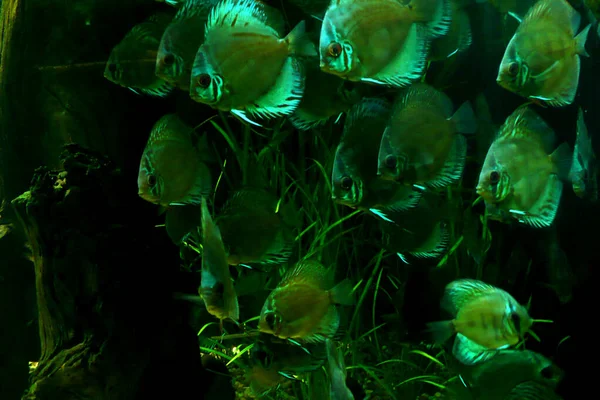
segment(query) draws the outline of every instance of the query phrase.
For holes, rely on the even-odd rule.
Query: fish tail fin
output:
[[[235,291],[232,286],[231,291],[233,293],[229,293],[229,295],[224,296],[224,306],[228,317],[232,320],[236,322],[239,320],[239,304],[237,295]]]
[[[570,147],[567,143],[562,143],[550,156],[552,161],[556,167],[558,177],[562,180],[568,180],[570,171],[572,165],[573,153]]]
[[[338,304],[350,306],[355,304],[355,301],[353,293],[353,284],[349,279],[345,279],[332,288],[330,292],[332,301],[334,304]]]
[[[477,124],[475,115],[469,101],[465,101],[454,114],[450,119],[455,123],[457,131],[464,134],[472,134],[476,132],[477,128]]]
[[[300,21],[290,32],[285,39],[288,43],[290,47],[292,53],[299,56],[305,56],[309,57],[318,55],[315,46],[306,33],[305,26],[305,21]]]
[[[427,331],[432,334],[433,340],[438,344],[442,344],[446,342],[452,335],[456,333],[454,324],[452,320],[443,321],[431,322],[427,324]]]
[[[290,201],[284,205],[282,205],[278,211],[282,219],[283,223],[287,226],[291,228],[298,228],[302,226],[302,219],[300,210],[296,206],[293,201]]]
[[[586,43],[588,35],[588,33],[592,25],[593,24],[588,24],[575,38],[576,53],[583,56],[588,57],[590,57],[588,53],[585,48]]]

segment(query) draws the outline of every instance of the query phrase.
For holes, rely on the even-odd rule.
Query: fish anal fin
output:
[[[543,193],[533,207],[524,214],[516,214],[515,217],[521,222],[536,228],[549,227],[553,222],[557,212],[560,201],[563,185],[558,176],[552,173],[549,178]]]
[[[427,186],[433,189],[443,188],[456,182],[461,179],[465,164],[467,148],[467,142],[465,137],[461,135],[456,135],[454,142],[448,155],[448,157],[437,177],[430,181],[426,182]]]
[[[285,115],[289,115],[295,111],[300,103],[304,90],[304,76],[301,66],[297,60],[292,57],[288,57],[285,62],[280,74],[272,88],[265,94],[253,102],[253,104],[246,106],[244,110],[250,115],[262,118],[272,118]]]
[[[452,353],[458,361],[465,365],[470,366],[485,362],[500,353],[496,350],[490,350],[472,341],[462,334],[458,333],[456,336],[453,346]]]

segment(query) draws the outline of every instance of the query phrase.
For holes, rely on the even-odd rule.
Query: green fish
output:
[[[598,198],[598,183],[597,172],[598,168],[594,151],[592,145],[591,139],[586,126],[583,112],[580,107],[578,112],[577,129],[577,136],[574,149],[573,161],[569,175],[569,179],[572,183],[574,192],[578,197],[588,199],[595,202]]]
[[[422,198],[416,207],[408,211],[391,213],[387,214],[388,220],[380,220],[380,226],[383,237],[382,247],[388,251],[397,255],[405,264],[410,264],[410,258],[424,259],[437,258],[441,256],[447,251],[450,237],[446,222],[445,207],[438,201],[434,203],[434,199]]]
[[[574,100],[578,87],[580,71],[580,56],[589,56],[585,49],[585,45],[591,23],[576,35],[581,23],[581,15],[565,0],[539,0],[529,10],[522,20],[507,47],[497,73],[497,83],[505,89],[531,100],[544,102],[553,107],[561,107],[571,104]]]
[[[328,364],[328,373],[331,386],[330,387],[330,400],[354,400],[354,396],[346,384],[346,371],[343,352],[336,346],[335,342],[330,339],[326,339],[326,344]]]
[[[564,372],[549,359],[538,353],[528,350],[501,350],[494,357],[482,363],[472,366],[459,366],[460,377],[475,399],[498,400],[504,400],[509,393],[518,385],[523,382],[536,382],[553,390],[555,389],[564,376]]]
[[[295,206],[291,203],[281,206],[277,197],[263,189],[251,188],[245,188],[235,192],[223,207],[216,220],[221,230],[228,256],[229,265],[254,264],[279,264],[287,261],[290,256],[295,237],[294,232],[297,226]]]
[[[521,305],[507,292],[481,281],[470,279],[460,279],[447,284],[442,301],[442,308],[452,315],[452,320],[428,323],[428,327],[438,344],[442,344],[456,333],[452,354],[462,363],[466,365],[474,365],[488,360],[497,355],[497,351],[515,346],[530,328],[533,322],[526,308]]]
[[[330,271],[318,262],[310,260],[305,260],[298,263],[287,271],[278,285],[270,294],[265,302],[260,314],[259,325],[259,331],[284,339],[298,339],[308,343],[324,342],[327,338],[332,338],[337,334],[340,327],[340,312],[336,305],[346,305],[350,306],[354,304],[353,291],[353,286],[349,280],[344,280],[332,288],[330,284]]]
[[[466,138],[459,133],[473,133],[476,129],[475,117],[469,103],[465,102],[454,114],[451,100],[443,93],[428,85],[419,83],[413,85],[398,97],[382,137],[378,157],[378,174],[384,179],[394,180],[405,184],[422,186],[432,189],[441,189],[460,180],[464,169],[467,147]]]
[[[195,134],[193,128],[189,127],[174,114],[167,114],[158,120],[152,129],[141,159],[138,177],[138,194],[145,200],[165,207],[186,204],[200,204],[201,198],[209,194],[212,189],[212,177],[207,163],[214,161],[205,136],[198,138]]]
[[[336,118],[336,123],[346,111],[361,100],[362,89],[348,81],[339,78],[333,75],[322,72],[318,67],[311,63],[306,63],[305,67],[306,73],[305,87],[304,94],[300,102],[298,107],[289,118],[292,124],[296,129],[303,130],[308,130],[324,124],[332,118]]]
[[[347,206],[370,211],[384,219],[386,213],[406,210],[415,207],[422,194],[409,187],[390,181],[385,181],[377,177],[376,165],[380,139],[383,134],[390,110],[389,104],[385,100],[374,98],[366,98],[350,109],[345,122],[342,137],[336,151],[332,173],[332,197],[334,201]]]
[[[208,312],[221,320],[221,325],[223,320],[228,318],[236,322],[239,320],[239,306],[236,293],[230,273],[227,261],[227,257],[219,229],[212,220],[205,198],[203,196],[201,205],[202,215],[202,228],[203,244],[201,275],[201,284],[199,289],[199,293],[205,304]]]
[[[204,28],[208,20],[210,10],[216,4],[218,0],[186,0],[179,8],[175,16],[162,36],[155,61],[155,72],[156,76],[185,91],[189,90],[191,71],[195,55],[204,39]]]
[[[405,86],[420,78],[425,68],[427,52],[430,40],[446,33],[451,19],[447,0],[414,0],[407,2],[392,0],[333,0],[327,10],[322,23],[319,48],[320,67],[323,71],[350,80],[397,87]]]
[[[484,162],[476,189],[477,193],[483,198],[490,212],[490,218],[502,220],[515,219],[530,226],[538,228],[550,226],[554,220],[559,205],[563,187],[562,179],[567,180],[572,163],[572,154],[567,143],[561,144],[555,151],[548,155],[555,141],[555,134],[542,118],[525,105],[519,107],[508,117],[491,146]]]
[[[303,55],[310,56],[316,54],[314,47],[305,34],[305,25],[302,21],[286,36],[282,38],[278,31],[269,24],[269,17],[261,4],[254,0],[223,0],[212,10],[205,32],[205,40],[195,57],[189,95],[194,100],[220,110],[228,111],[252,124],[256,124],[247,115],[263,118],[270,118],[291,114],[298,106],[304,92],[304,77],[302,65],[297,57]]]
[[[136,93],[141,93],[152,96],[163,97],[169,94],[174,87],[166,81],[156,76],[154,66],[161,37],[171,19],[171,15],[160,13],[152,16],[147,20],[133,27],[119,43],[112,50],[104,71],[104,77],[112,82],[129,89]]]

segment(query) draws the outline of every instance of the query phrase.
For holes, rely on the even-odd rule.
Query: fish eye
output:
[[[489,176],[490,183],[493,185],[499,184],[498,183],[500,179],[500,174],[496,171],[492,171]]]
[[[276,326],[276,325],[280,319],[280,318],[277,317],[274,312],[269,312],[265,317],[265,321],[271,330],[275,330]]]
[[[113,63],[112,63],[108,65],[108,70],[112,73],[116,72],[117,68],[117,65]]]
[[[168,54],[163,57],[163,61],[165,65],[171,65],[175,62],[175,58],[173,54]]]
[[[157,182],[156,177],[155,175],[148,175],[147,180],[148,185],[151,186],[155,186]]]
[[[209,87],[211,83],[212,80],[210,75],[206,74],[202,74],[198,76],[197,81],[199,86],[205,89]]]
[[[518,333],[520,333],[521,329],[521,319],[518,313],[514,312],[512,313],[511,314],[511,321],[512,321],[517,332]]]
[[[392,169],[396,168],[397,164],[397,157],[393,155],[388,155],[384,160],[384,164],[387,168]]]
[[[352,178],[351,178],[348,176],[344,176],[341,180],[340,184],[341,188],[345,190],[349,190],[352,188],[353,182]]]
[[[335,58],[339,57],[341,55],[342,51],[342,47],[339,43],[335,42],[331,42],[333,43],[330,43],[327,49],[329,55]]]
[[[518,75],[519,69],[518,63],[514,62],[511,62],[508,67],[508,71],[509,75],[514,76]]]

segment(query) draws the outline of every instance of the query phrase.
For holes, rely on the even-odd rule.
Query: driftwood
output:
[[[201,389],[207,382],[201,365],[196,335],[186,323],[186,311],[172,300],[172,293],[177,287],[179,265],[178,252],[169,242],[165,233],[154,227],[136,206],[140,201],[112,163],[105,158],[73,144],[67,146],[62,156],[63,171],[52,171],[42,167],[35,172],[30,191],[13,200],[12,204],[30,242],[35,266],[41,352],[39,363],[31,374],[31,386],[24,399],[105,399],[116,400],[146,399],[154,393],[164,393],[167,398],[203,398]]]

